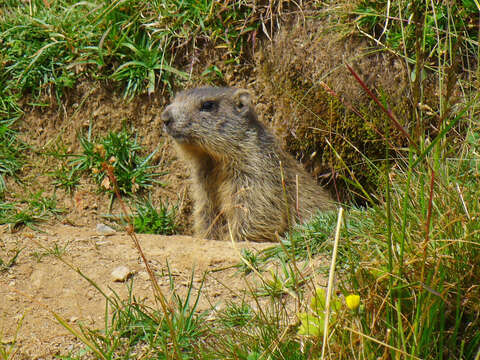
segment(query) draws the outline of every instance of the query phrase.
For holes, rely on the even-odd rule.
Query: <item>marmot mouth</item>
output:
[[[178,143],[185,143],[190,142],[188,138],[188,137],[171,129],[167,128],[164,127],[164,132],[168,134],[171,137]]]

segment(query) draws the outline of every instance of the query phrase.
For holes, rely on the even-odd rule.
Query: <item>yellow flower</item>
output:
[[[352,310],[355,311],[357,310],[360,304],[360,297],[359,295],[351,294],[352,295],[348,295],[345,299],[347,307]]]

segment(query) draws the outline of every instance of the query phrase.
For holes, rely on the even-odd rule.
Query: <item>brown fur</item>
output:
[[[275,233],[283,233],[292,220],[308,219],[316,209],[323,210],[333,209],[334,205],[330,197],[292,157],[281,149],[274,137],[258,120],[252,103],[250,94],[247,90],[231,88],[196,88],[179,93],[162,114],[164,129],[175,141],[179,154],[192,166],[193,196],[195,202],[194,219],[194,229],[197,236],[218,239],[230,239],[230,230],[235,240],[266,241],[275,240]],[[298,176],[299,210],[297,214],[296,176]],[[283,169],[284,185],[282,185],[282,167]]]

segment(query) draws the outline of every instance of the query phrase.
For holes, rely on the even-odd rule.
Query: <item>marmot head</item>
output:
[[[208,149],[221,151],[227,147],[231,147],[240,141],[245,141],[247,137],[257,136],[265,130],[258,120],[251,99],[251,94],[245,89],[204,87],[183,91],[176,95],[172,103],[166,107],[161,116],[164,124],[164,129],[178,144],[199,145]]]

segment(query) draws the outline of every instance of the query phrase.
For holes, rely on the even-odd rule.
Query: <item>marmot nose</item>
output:
[[[171,112],[169,108],[168,107],[162,112],[161,116],[161,120],[162,119],[165,126],[169,126],[169,124],[173,121],[173,117]]]

